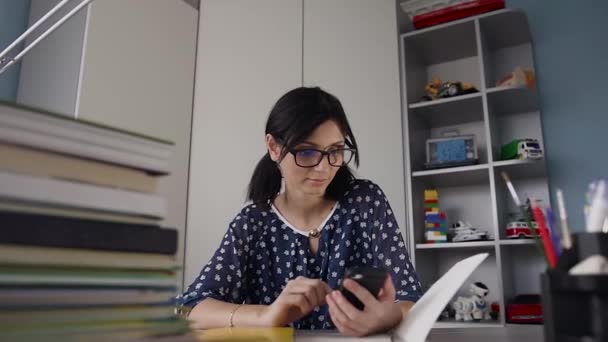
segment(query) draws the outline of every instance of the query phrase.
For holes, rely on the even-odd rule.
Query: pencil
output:
[[[548,262],[550,268],[555,268],[557,262],[557,258],[551,240],[546,222],[543,214],[541,209],[535,201],[531,200],[532,211],[536,221],[539,227],[540,235],[544,246],[545,254],[547,258]]]
[[[545,208],[545,216],[550,235],[551,241],[558,258],[562,254],[563,250],[562,245],[560,241],[559,236],[556,230],[555,217],[553,209],[550,207]]]
[[[556,196],[558,207],[561,226],[562,240],[561,238],[563,249],[570,249],[572,246],[572,241],[569,227],[568,222],[568,218],[562,189],[556,189]]]

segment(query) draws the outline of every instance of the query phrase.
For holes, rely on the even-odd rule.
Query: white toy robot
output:
[[[455,319],[458,321],[473,321],[472,313],[474,305],[467,297],[463,297],[459,296],[456,301],[454,301],[452,305],[455,312]]]
[[[470,291],[474,294],[470,297],[458,297],[456,301],[452,303],[455,311],[455,319],[458,320],[468,321],[475,320],[491,320],[490,311],[490,306],[485,299],[489,293],[489,290],[486,285],[480,282],[476,282],[470,285]]]

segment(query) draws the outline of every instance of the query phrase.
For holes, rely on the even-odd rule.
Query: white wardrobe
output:
[[[246,188],[256,163],[264,154],[264,125],[270,109],[278,98],[290,89],[301,86],[319,86],[337,96],[342,102],[360,147],[361,167],[356,171],[360,177],[371,179],[385,190],[403,233],[406,227],[403,151],[400,99],[396,1],[391,0],[201,0],[192,135],[186,247],[185,286],[189,285],[212,255],[227,229],[228,224],[245,203]]]

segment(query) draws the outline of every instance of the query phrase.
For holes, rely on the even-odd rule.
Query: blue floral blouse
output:
[[[273,208],[265,211],[253,204],[247,205],[232,221],[218,249],[196,279],[177,302],[192,307],[208,297],[231,303],[270,304],[277,298],[288,281],[299,276],[320,279],[334,289],[338,289],[347,269],[356,266],[372,266],[383,267],[390,271],[396,290],[396,299],[402,301],[417,301],[422,294],[420,282],[412,265],[397,223],[385,195],[377,185],[367,180],[352,180],[349,189],[320,227],[319,248],[315,256],[309,249],[308,234],[293,227]],[[328,306],[318,307],[309,315],[290,325],[297,329],[335,329],[328,315]]]

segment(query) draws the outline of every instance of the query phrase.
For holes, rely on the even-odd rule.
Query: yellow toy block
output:
[[[434,189],[429,189],[424,191],[424,199],[427,200],[438,200],[438,191]]]

